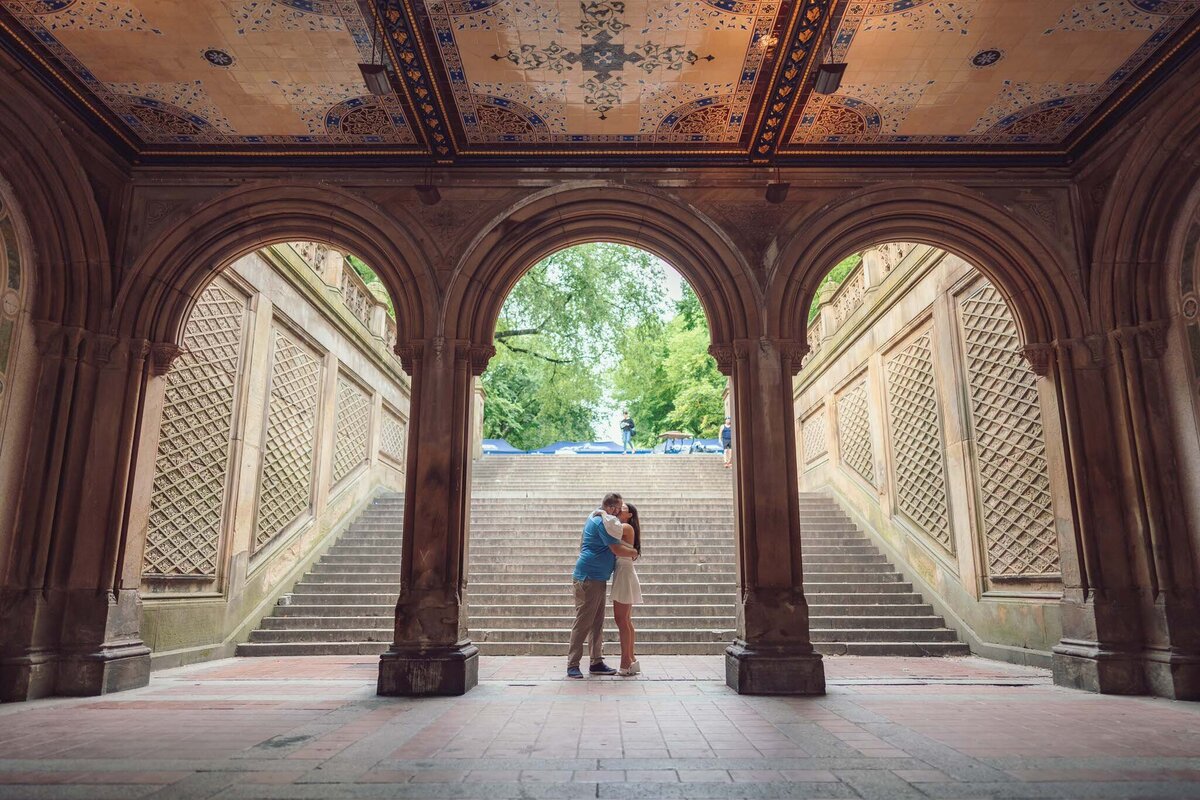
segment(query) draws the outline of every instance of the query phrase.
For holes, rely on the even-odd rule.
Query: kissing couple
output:
[[[634,654],[634,629],[632,621],[632,605],[642,602],[640,584],[633,563],[641,554],[640,522],[636,506],[625,502],[620,494],[610,493],[604,497],[599,508],[592,512],[583,528],[579,555],[573,573],[575,618],[570,637],[567,670],[567,678],[580,679],[584,677],[580,668],[585,638],[590,640],[590,674],[631,676],[640,673],[641,668]],[[602,652],[607,584],[613,578],[613,608],[621,645],[620,669],[615,669],[605,664]]]

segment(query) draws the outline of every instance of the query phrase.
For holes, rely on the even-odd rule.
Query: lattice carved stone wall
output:
[[[1021,356],[1017,326],[1004,300],[994,286],[987,282],[960,302],[960,320],[977,453],[984,534],[989,574],[993,577],[1012,577],[1056,575],[1060,572],[1056,533],[1054,529],[1044,436],[1035,377]]]
[[[240,366],[246,305],[244,299],[213,283],[201,295],[186,324],[183,340],[184,350],[167,377],[142,573],[148,576],[180,576],[213,579],[217,574],[227,473],[237,380]]]
[[[385,409],[381,425],[380,452],[398,463],[404,464],[406,449],[406,426],[403,420],[393,412]]]
[[[827,425],[824,405],[801,420],[801,437],[804,462],[811,463],[827,453]]]
[[[885,363],[889,423],[893,453],[897,507],[917,526],[949,553],[954,554],[953,539],[949,524],[943,452],[944,448],[935,389],[930,332],[925,332],[892,355]]]
[[[372,398],[355,383],[339,373],[337,384],[335,439],[333,457],[333,482],[338,482],[367,460],[369,453],[369,429]]]
[[[317,404],[320,387],[321,362],[280,330],[275,330],[270,394],[265,437],[265,447],[259,490],[259,508],[255,541],[256,549],[260,549],[309,508],[311,503],[313,456],[316,430]]]
[[[876,485],[873,445],[870,432],[867,389],[865,377],[843,392],[837,399],[837,430],[839,447],[842,462],[859,474],[871,484]]]

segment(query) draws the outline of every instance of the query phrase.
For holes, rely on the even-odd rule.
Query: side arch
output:
[[[327,185],[280,184],[270,183],[241,186],[202,205],[150,244],[136,260],[117,299],[113,326],[116,334],[178,344],[193,303],[212,277],[236,258],[261,246],[287,241],[313,241],[345,249],[369,263],[387,288],[396,310],[399,342],[419,337],[437,294],[432,276],[419,266],[428,262],[406,229],[379,207],[353,193]]]
[[[1192,72],[1185,67],[1179,70],[1180,78],[1167,96],[1156,102],[1130,136],[1118,144],[1122,149],[1119,166],[1107,190],[1103,207],[1095,225],[1096,235],[1091,256],[1095,267],[1089,295],[1099,321],[1107,328],[1158,321],[1170,317],[1171,277],[1171,250],[1191,218],[1191,199],[1200,184],[1200,107],[1195,102],[1195,82],[1187,79],[1200,65],[1200,54],[1191,59]]]
[[[35,319],[97,330],[107,323],[112,297],[112,278],[108,239],[92,189],[79,158],[50,113],[13,75],[0,71],[0,140],[6,144],[0,151],[0,172],[17,196],[32,239],[33,252],[28,257],[36,280],[31,312]]]
[[[1024,343],[1047,342],[1084,335],[1088,327],[1084,298],[1067,277],[1066,257],[1031,232],[1002,207],[969,190],[941,183],[875,186],[819,210],[797,224],[798,233],[783,246],[770,273],[767,290],[769,323],[784,338],[803,338],[807,312],[822,278],[840,259],[869,246],[894,241],[908,241],[940,247],[965,259],[991,279],[1013,310]]]
[[[445,315],[446,337],[465,339],[480,345],[490,345],[503,303],[519,279],[539,260],[561,249],[588,242],[610,241],[645,249],[672,265],[691,283],[708,317],[713,343],[729,343],[735,339],[759,335],[761,328],[757,282],[737,248],[701,213],[661,193],[596,183],[544,191],[504,211],[475,238],[456,268],[448,289]]]

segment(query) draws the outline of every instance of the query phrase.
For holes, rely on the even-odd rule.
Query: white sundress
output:
[[[642,604],[642,596],[640,582],[634,567],[633,558],[617,557],[612,586],[612,601],[627,604]]]

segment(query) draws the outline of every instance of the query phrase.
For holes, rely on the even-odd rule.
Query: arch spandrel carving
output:
[[[596,182],[538,193],[497,216],[473,242],[456,266],[443,309],[447,333],[483,345],[490,345],[503,302],[520,277],[539,260],[564,247],[596,241],[611,241],[645,249],[672,265],[690,282],[707,314],[714,343],[724,343],[758,333],[761,328],[760,302],[757,282],[739,250],[720,229],[697,210],[664,193]]]
[[[403,225],[376,205],[354,193],[323,184],[304,185],[267,182],[244,185],[224,193],[200,206],[168,227],[137,256],[118,297],[113,326],[119,334],[144,337],[153,341],[178,343],[191,306],[214,275],[239,256],[266,245],[296,240],[315,241],[352,252],[372,265],[390,294],[397,314],[398,345],[421,336],[428,321],[437,318],[436,283],[430,263]]]
[[[1035,232],[1000,205],[969,189],[943,184],[891,184],[868,188],[836,203],[822,207],[796,225],[797,234],[783,246],[773,265],[766,295],[769,301],[768,324],[779,337],[803,340],[807,311],[823,276],[840,259],[867,247],[892,241],[906,241],[927,244],[953,252],[979,268],[993,281],[1015,313],[1023,342],[1047,342],[1088,330],[1085,299],[1072,277],[1074,261],[1064,247]]]

